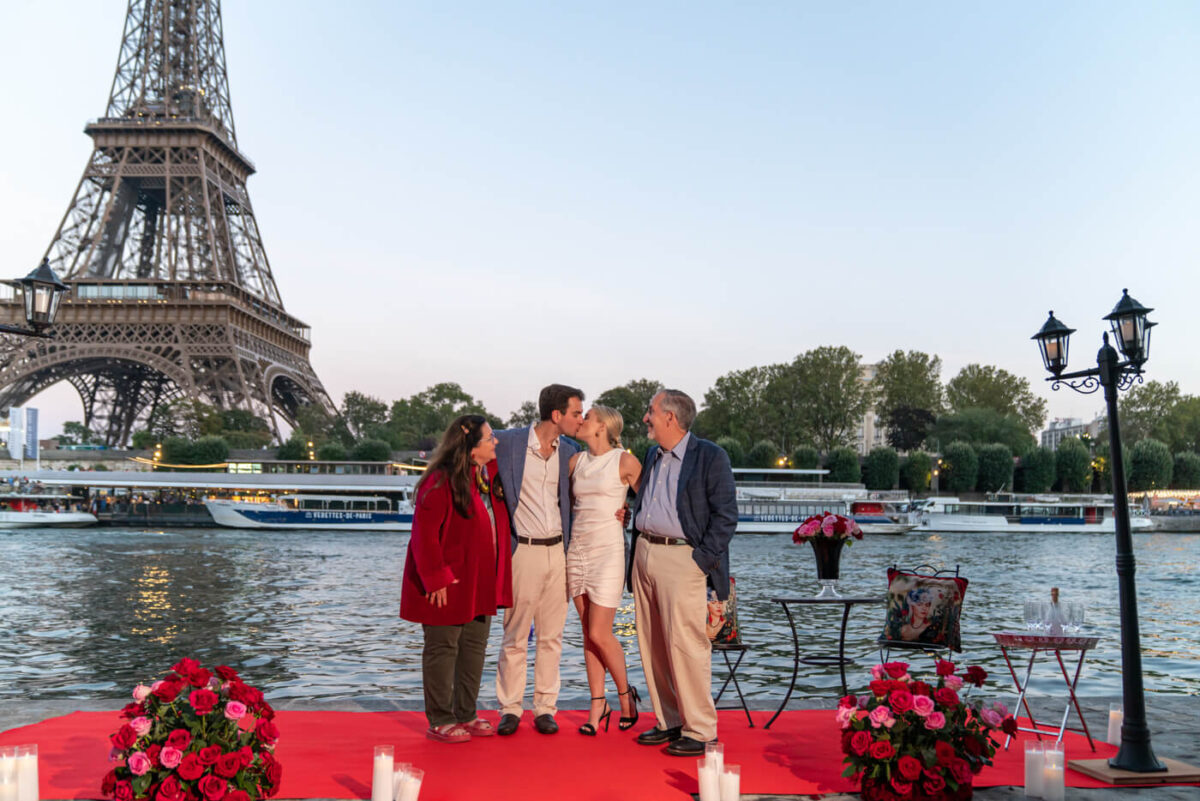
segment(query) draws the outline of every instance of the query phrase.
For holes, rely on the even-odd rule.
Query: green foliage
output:
[[[622,440],[626,448],[641,461],[644,461],[647,453],[653,443],[646,437],[636,437],[631,440]]]
[[[308,459],[308,455],[307,440],[303,437],[294,435],[281,445],[277,451],[276,458],[280,460],[295,461]]]
[[[535,425],[539,420],[540,416],[537,404],[533,401],[525,400],[518,409],[511,413],[506,425],[511,429]]]
[[[724,450],[729,456],[732,467],[743,467],[746,460],[746,453],[743,445],[737,438],[730,436],[724,436],[716,439],[716,444]]]
[[[842,483],[858,483],[861,478],[861,469],[857,452],[851,448],[841,447],[834,449],[828,453],[825,462],[825,467],[830,471],[826,479],[831,482]]]
[[[764,398],[765,389],[777,367],[754,367],[743,370],[733,371],[717,378],[713,386],[705,393],[703,410],[699,414],[694,427],[709,438],[718,438],[722,436],[733,436],[743,442],[755,442],[769,438],[774,434],[774,414],[767,408]]]
[[[917,451],[910,454],[904,461],[901,468],[901,486],[911,492],[923,492],[929,489],[933,463],[930,455],[922,451]]]
[[[791,463],[794,469],[817,469],[820,465],[820,454],[817,449],[809,445],[802,445],[793,450],[791,457]]]
[[[93,472],[108,471],[110,468],[104,463],[96,463],[91,468]]]
[[[750,468],[758,468],[762,469],[778,467],[779,449],[774,443],[767,440],[763,440],[756,443],[750,450],[746,456],[746,466]]]
[[[818,347],[797,356],[786,373],[777,380],[780,390],[776,406],[783,414],[795,417],[801,424],[794,440],[801,434],[824,453],[849,443],[865,414],[874,405],[874,388],[862,380],[860,356],[847,347]],[[782,405],[782,397],[788,400],[787,406]]]
[[[1033,394],[1028,381],[1000,368],[988,365],[968,364],[946,385],[946,400],[951,410],[957,413],[969,408],[991,408],[1003,416],[1012,415],[1021,420],[1026,431],[1031,432],[1041,429],[1047,414],[1047,405],[1045,400]],[[1025,451],[1014,449],[1018,454]]]
[[[166,464],[195,464],[194,457],[195,450],[192,441],[183,437],[167,437],[162,440],[162,462]]]
[[[158,441],[152,432],[145,430],[140,430],[132,433],[132,448],[139,450],[149,450],[154,448]]]
[[[459,384],[444,381],[406,399],[393,402],[386,426],[391,433],[390,446],[396,449],[414,449],[431,450],[438,442],[451,422],[461,414],[480,414],[487,418],[493,428],[502,428],[503,422],[490,415],[481,403],[463,390]]]
[[[899,481],[900,467],[899,457],[895,450],[889,447],[879,447],[872,450],[866,457],[863,472],[863,481],[867,488],[873,490],[888,490],[894,488]]]
[[[991,443],[981,447],[978,452],[978,469],[977,486],[979,490],[986,492],[996,492],[1004,489],[1013,490],[1012,484],[1014,468],[1012,451],[1005,445],[1000,443]]]
[[[351,452],[352,461],[367,461],[382,462],[390,460],[392,450],[388,442],[380,440],[368,439],[357,443]]]
[[[1066,492],[1087,492],[1091,485],[1091,455],[1087,446],[1079,438],[1070,437],[1059,442],[1056,452],[1056,472],[1061,489]]]
[[[206,436],[198,439],[193,443],[192,452],[193,464],[201,464],[205,465],[221,463],[227,460],[229,452],[229,444],[220,436]]]
[[[1174,465],[1171,485],[1175,488],[1182,489],[1200,489],[1200,455],[1192,451],[1185,451],[1176,454],[1174,458]]]
[[[1137,491],[1166,488],[1170,485],[1174,465],[1174,461],[1166,444],[1156,439],[1147,438],[1138,441],[1131,450],[1128,477],[1129,490]]]
[[[970,407],[939,417],[929,435],[940,443],[952,442],[957,440],[967,442],[977,447],[991,443],[1004,443],[1014,454],[1023,455],[1036,445],[1034,438],[1020,418],[1010,414],[1002,414],[994,409],[981,407]]]
[[[317,403],[299,407],[295,414],[295,429],[292,436],[305,442],[310,441],[319,444],[331,439],[336,439],[345,444],[353,441],[344,423],[340,417],[334,417],[322,406]]]
[[[101,444],[103,439],[99,437],[86,426],[78,421],[68,421],[63,424],[63,433],[57,439],[59,445],[78,445]]]
[[[366,436],[368,428],[375,426],[382,426],[387,422],[388,412],[387,405],[380,399],[355,391],[345,393],[340,411],[343,420],[351,435],[357,439]]]
[[[222,410],[200,401],[188,398],[181,398],[153,408],[145,428],[132,433],[133,447],[140,449],[149,449],[169,438],[183,438],[194,442],[208,436],[223,438],[229,448],[250,449],[264,448],[273,441],[274,435],[270,424],[247,410],[241,409]]]
[[[882,420],[887,431],[887,440],[891,446],[903,451],[912,451],[920,447],[926,440],[936,421],[935,413],[927,410],[903,406],[894,407]]]
[[[978,475],[978,458],[975,448],[968,442],[959,440],[953,442],[944,449],[942,460],[942,482],[951,491],[957,493],[969,492],[975,488]]]
[[[1047,448],[1038,447],[1029,451],[1022,459],[1023,488],[1025,492],[1036,493],[1048,492],[1054,484],[1057,478],[1057,460],[1055,452]]]
[[[595,403],[613,408],[622,415],[624,426],[623,440],[646,436],[647,431],[642,419],[646,412],[653,397],[664,388],[661,382],[644,378],[632,380],[623,385],[606,390],[595,399]]]
[[[328,441],[317,447],[316,454],[317,459],[323,461],[348,461],[348,453],[345,447],[339,441]]]
[[[896,350],[879,363],[874,379],[877,397],[875,408],[880,417],[886,419],[897,409],[921,410],[935,416],[941,412],[944,404],[944,391],[940,377],[942,364],[939,357],[921,352]]]
[[[1175,382],[1148,381],[1145,385],[1135,386],[1121,399],[1120,412],[1123,438],[1126,443],[1151,438],[1164,442],[1173,452],[1200,451],[1200,398],[1182,394]]]

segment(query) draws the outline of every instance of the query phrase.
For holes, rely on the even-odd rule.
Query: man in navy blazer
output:
[[[737,524],[736,490],[729,457],[719,446],[689,433],[697,410],[691,398],[681,391],[667,389],[655,395],[643,420],[657,445],[648,451],[633,512],[634,526],[626,579],[635,599],[639,648],[657,726],[640,734],[636,742],[645,745],[668,744],[665,752],[678,756],[703,755],[705,743],[717,739],[717,715],[711,692],[711,644],[707,632],[707,589],[710,584],[721,601],[727,600],[730,588],[728,548]]]
[[[502,642],[497,670],[496,689],[501,715],[497,733],[510,736],[517,730],[523,710],[527,678],[527,654],[531,624],[536,638],[533,705],[535,730],[550,735],[559,730],[554,718],[559,690],[563,631],[568,611],[565,556],[570,536],[571,512],[569,461],[579,449],[571,439],[582,423],[582,390],[554,383],[542,389],[539,395],[540,422],[533,426],[496,432],[498,472],[511,522],[513,604],[504,613]]]

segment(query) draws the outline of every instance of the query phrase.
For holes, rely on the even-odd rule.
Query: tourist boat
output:
[[[917,530],[935,532],[1050,532],[1063,533],[1114,532],[1113,502],[1110,496],[1090,495],[1027,495],[1000,493],[986,496],[986,500],[963,500],[956,497],[935,497],[926,500],[921,512],[923,519]],[[1154,529],[1153,521],[1142,515],[1131,515],[1130,526],[1132,532],[1145,532]]]
[[[828,471],[779,469],[769,470],[734,469],[738,510],[738,533],[791,533],[808,517],[830,512],[851,517],[859,524],[865,535],[901,535],[918,527],[918,514],[913,510],[906,491],[869,491],[860,484],[846,485],[827,485],[802,481],[806,477],[823,475]]]
[[[219,525],[236,528],[298,529],[321,529],[363,531],[411,531],[414,510],[411,501],[406,496],[394,502],[383,496],[292,494],[277,497],[267,501],[218,499],[214,498],[206,499],[205,504],[214,521]]]
[[[54,508],[56,504],[69,509],[71,505],[79,503],[79,497],[65,494],[41,493],[37,494],[19,493],[0,494],[0,529],[81,527],[93,525],[98,522],[96,517],[90,513],[77,511],[58,511]]]

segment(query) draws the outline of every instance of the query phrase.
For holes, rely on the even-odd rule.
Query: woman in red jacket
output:
[[[417,487],[414,521],[403,574],[400,617],[423,625],[424,639],[422,666],[426,715],[429,722],[427,738],[446,743],[468,742],[472,736],[490,736],[494,730],[489,722],[477,716],[476,701],[479,693],[490,622],[498,607],[510,606],[512,601],[508,516],[496,473],[495,452],[496,438],[483,415],[462,415],[450,424]]]

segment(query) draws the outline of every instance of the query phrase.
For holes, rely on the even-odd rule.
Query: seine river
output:
[[[323,701],[370,696],[410,702],[420,701],[420,628],[397,619],[401,571],[408,535],[387,533],[267,532],[201,529],[150,531],[95,528],[82,530],[0,531],[0,699],[123,699],[135,683],[155,678],[182,655],[233,666],[272,698]],[[1121,693],[1115,538],[1100,534],[959,534],[866,537],[842,554],[842,591],[851,594],[883,594],[889,564],[958,566],[970,582],[963,609],[964,663],[981,664],[992,673],[992,694],[1010,698],[1010,679],[989,631],[1022,627],[1023,600],[1048,598],[1050,586],[1060,586],[1063,599],[1087,604],[1087,630],[1103,638],[1088,658],[1079,689],[1083,696],[1115,696]],[[1163,694],[1200,694],[1200,535],[1147,534],[1134,536],[1146,691]],[[737,535],[731,560],[739,585],[740,625],[750,649],[739,675],[750,702],[763,707],[780,698],[792,668],[792,640],[774,596],[810,596],[817,591],[811,547],[792,545],[789,535]],[[883,607],[855,607],[846,641],[859,664],[847,669],[852,689],[866,687],[867,667],[879,658],[871,646],[882,627]],[[578,619],[571,611],[564,649],[562,699],[569,706],[580,705],[587,696]],[[802,646],[815,652],[833,649],[841,607],[801,613]],[[832,698],[839,683],[835,669],[801,666],[798,694]],[[617,618],[636,684],[645,688],[632,631],[632,600],[628,597]],[[1033,692],[1052,693],[1055,681],[1047,661]],[[492,706],[494,670],[488,670],[481,699]],[[493,623],[491,655],[497,652],[499,623]]]

